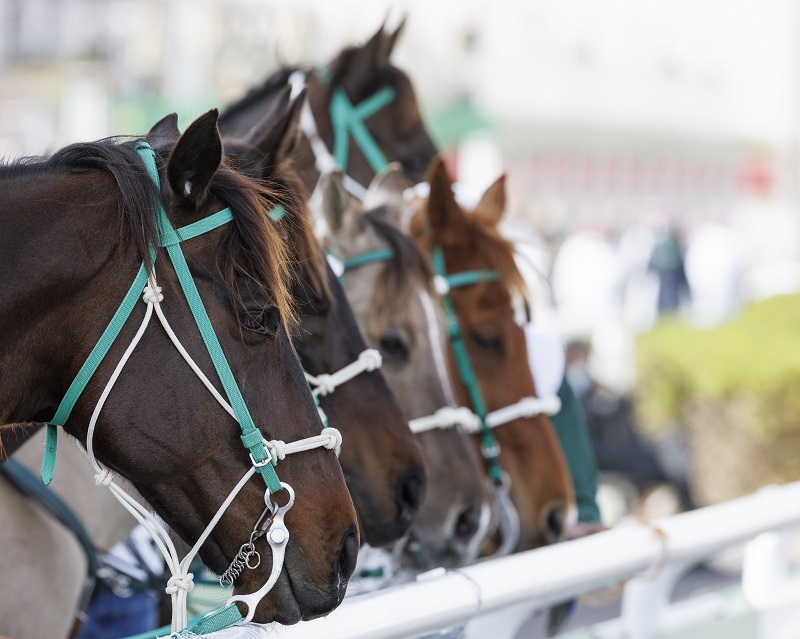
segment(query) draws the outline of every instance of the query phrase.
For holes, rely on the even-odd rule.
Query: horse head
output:
[[[290,537],[277,583],[250,612],[256,621],[290,623],[327,613],[341,601],[359,548],[356,518],[334,451],[318,447],[292,456],[290,442],[319,436],[322,425],[288,336],[294,320],[285,247],[266,215],[267,188],[233,170],[224,156],[214,109],[197,120],[180,136],[174,115],[161,120],[142,141],[109,140],[66,147],[48,159],[16,163],[0,169],[0,252],[6,271],[17,274],[0,285],[3,329],[0,336],[3,379],[0,385],[0,423],[50,420],[80,441],[97,465],[99,482],[120,488],[118,474],[131,483],[161,517],[188,545],[204,539],[198,551],[205,564],[222,575],[249,539],[264,559],[258,567],[244,570],[234,584],[235,595],[261,590],[271,573],[271,553],[265,536],[250,537],[272,499],[285,506],[289,484],[297,499],[284,518]],[[93,357],[113,326],[119,332],[99,364]],[[73,386],[87,367],[96,367],[74,400]],[[68,397],[73,404],[64,420],[57,418]],[[172,586],[177,590],[191,587],[183,574]],[[206,526],[221,514],[210,534]]]
[[[456,386],[459,402],[488,417],[476,439],[495,483],[510,481],[510,496],[520,520],[520,537],[515,549],[521,550],[556,541],[561,537],[567,514],[573,503],[572,489],[566,463],[548,417],[542,413],[505,422],[493,429],[491,414],[495,411],[520,404],[520,400],[537,396],[528,361],[525,333],[516,316],[513,297],[524,292],[524,284],[515,263],[512,244],[501,237],[497,227],[505,209],[505,189],[503,176],[490,186],[474,210],[469,213],[460,207],[453,194],[451,180],[441,159],[437,159],[430,168],[427,179],[431,189],[428,198],[411,221],[411,231],[425,252],[433,259],[440,283],[439,290],[451,310],[457,329],[451,353],[462,382]]]
[[[304,94],[290,100],[289,90],[285,89],[263,121],[252,128],[247,138],[231,141],[227,148],[236,151],[243,166],[274,186],[277,197],[271,204],[282,212],[274,224],[286,236],[292,259],[292,292],[300,315],[294,343],[301,361],[312,382],[321,381],[316,390],[323,410],[332,425],[342,430],[349,444],[341,452],[340,461],[358,514],[364,540],[376,547],[395,541],[406,533],[422,500],[426,484],[424,464],[420,450],[393,395],[380,371],[366,371],[331,389],[323,387],[332,379],[329,375],[364,359],[370,353],[340,283],[313,234],[312,219],[292,167],[291,157],[298,135],[298,117],[304,101]]]
[[[394,165],[374,180],[365,204],[357,203],[345,190],[340,172],[331,174],[323,185],[323,207],[330,230],[329,247],[344,263],[343,279],[348,298],[370,344],[380,349],[384,363],[383,370],[409,421],[430,416],[455,404],[446,357],[446,333],[444,315],[433,295],[431,270],[411,238],[400,230],[404,211],[402,194],[407,182],[398,166]],[[475,558],[488,526],[489,498],[482,471],[468,437],[454,423],[449,428],[433,429],[417,434],[425,454],[430,479],[428,492],[400,559],[409,566],[424,569],[441,565],[452,567],[464,564]]]

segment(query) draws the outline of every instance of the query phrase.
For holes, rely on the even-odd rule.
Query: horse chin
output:
[[[341,601],[342,597],[333,597],[329,594],[324,594],[314,587],[295,586],[290,572],[285,565],[274,587],[257,606],[252,622],[263,624],[275,622],[284,625],[293,625],[302,620],[306,621],[324,616],[334,609]],[[240,586],[235,589],[235,594],[248,594],[258,589],[260,585],[251,583],[246,586]],[[247,612],[240,607],[241,612]]]
[[[291,587],[291,581],[284,569],[271,591],[258,605],[253,618],[253,622],[260,624],[275,622],[285,625],[294,625],[304,618],[299,604]]]

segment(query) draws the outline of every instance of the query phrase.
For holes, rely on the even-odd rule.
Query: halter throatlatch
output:
[[[57,427],[65,424],[80,396],[119,334],[141,295],[147,308],[141,324],[110,377],[92,413],[86,439],[86,453],[95,469],[95,483],[108,487],[116,498],[149,532],[161,552],[172,575],[165,591],[173,597],[172,637],[198,636],[252,619],[258,603],[274,585],[281,571],[290,534],[282,518],[294,503],[294,492],[288,484],[280,483],[274,466],[288,454],[320,447],[335,449],[341,445],[341,434],[335,429],[326,427],[320,435],[288,443],[278,440],[266,441],[251,417],[211,323],[179,244],[229,223],[234,218],[228,208],[177,230],[173,229],[160,200],[153,200],[156,225],[160,230],[160,246],[166,248],[184,294],[227,397],[223,398],[179,341],[161,309],[162,289],[157,285],[155,273],[156,249],[152,245],[149,250],[153,270],[149,275],[143,262],[130,288],[112,319],[69,387],[54,416],[48,423],[41,474],[42,481],[48,485],[53,478],[57,441]],[[253,464],[228,495],[186,556],[181,561],[168,532],[157,518],[124,491],[116,481],[114,473],[96,460],[93,448],[93,438],[99,415],[118,377],[144,333],[154,312],[175,347],[223,409],[240,424],[241,440]],[[255,594],[232,598],[221,608],[210,613],[187,630],[186,598],[195,585],[188,567],[230,504],[255,473],[260,474],[266,484],[265,501],[267,507],[254,528],[248,546],[256,554],[254,542],[264,535],[272,551],[272,566],[269,579]],[[139,141],[136,148],[158,193],[160,186],[154,152],[146,142]],[[285,489],[290,496],[285,506],[279,507],[272,502],[271,495]],[[235,575],[227,573],[231,585],[244,567],[258,567],[251,554]],[[243,618],[235,604],[239,600],[248,607],[248,614]]]
[[[342,88],[333,89],[329,110],[333,132],[333,152],[330,151],[321,137],[308,101],[304,105],[301,113],[300,128],[310,143],[315,159],[315,168],[322,176],[337,168],[343,171],[344,187],[359,200],[365,199],[367,189],[347,174],[347,167],[349,156],[349,145],[351,137],[372,169],[377,174],[387,167],[388,163],[378,144],[365,125],[365,121],[393,101],[397,93],[393,87],[384,87],[357,105],[352,104]],[[292,97],[296,97],[306,85],[306,76],[304,71],[296,71],[290,76],[288,81],[292,88]],[[310,199],[314,199],[319,186],[318,182]]]

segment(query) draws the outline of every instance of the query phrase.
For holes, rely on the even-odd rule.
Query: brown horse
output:
[[[512,297],[525,289],[516,265],[511,243],[502,238],[497,227],[505,207],[504,178],[500,179],[488,189],[474,211],[467,213],[456,203],[451,180],[442,161],[437,158],[428,173],[430,192],[428,199],[412,219],[411,230],[426,254],[431,256],[436,246],[441,248],[448,274],[486,270],[499,273],[499,281],[487,281],[452,289],[450,293],[465,346],[488,410],[493,411],[513,404],[522,398],[535,396],[536,392],[528,362],[524,330],[516,321]],[[517,551],[557,541],[563,533],[568,510],[573,507],[572,484],[559,444],[548,418],[541,414],[535,417],[516,419],[493,430],[500,449],[499,456],[500,465],[511,481],[511,498],[520,518],[521,528]],[[456,386],[459,402],[470,407],[470,400],[466,387],[460,384]]]
[[[294,343],[305,371],[314,377],[339,370],[357,360],[367,347],[340,283],[329,267],[323,251],[313,235],[312,219],[290,160],[298,134],[298,117],[304,101],[303,94],[291,101],[288,88],[282,91],[269,114],[253,127],[245,139],[226,141],[226,150],[235,155],[243,170],[270,183],[274,188],[273,205],[281,207],[282,216],[274,222],[286,235],[293,265],[291,290],[299,311],[299,324]],[[347,441],[341,452],[340,462],[359,517],[363,540],[374,546],[382,546],[397,540],[406,533],[422,501],[425,485],[425,475],[422,454],[393,395],[380,371],[359,374],[319,399],[331,425],[342,431]]]
[[[330,230],[329,247],[346,264],[354,264],[345,270],[343,278],[348,297],[370,344],[380,349],[384,359],[384,372],[409,420],[426,417],[455,403],[446,357],[446,331],[444,314],[433,293],[431,271],[412,239],[399,230],[403,213],[402,194],[406,181],[396,164],[386,172],[376,177],[369,189],[368,205],[377,207],[366,211],[345,191],[340,172],[327,177],[323,186],[323,206]],[[425,453],[430,480],[428,491],[401,557],[402,563],[416,569],[427,569],[437,566],[454,567],[468,563],[476,558],[489,525],[490,501],[481,466],[467,435],[457,427],[431,430],[417,435]],[[382,257],[359,266],[356,261],[371,254]]]
[[[423,123],[413,87],[407,75],[391,63],[390,57],[403,27],[402,23],[394,32],[387,32],[382,26],[364,45],[345,48],[328,66],[318,70],[291,68],[281,69],[244,97],[224,110],[220,118],[220,127],[225,135],[244,136],[270,109],[282,89],[290,83],[307,88],[309,111],[304,116],[303,134],[293,154],[294,164],[308,193],[314,193],[322,171],[332,168],[332,160],[364,190],[376,174],[389,162],[399,162],[407,176],[414,182],[420,181],[437,151]],[[359,145],[354,143],[349,131],[341,130],[335,133],[332,112],[333,101],[346,102],[343,109],[363,107],[367,101],[382,96],[386,97],[371,114],[365,114],[361,123],[380,151],[381,164],[376,167]],[[333,156],[338,147],[342,150],[338,159]],[[320,143],[311,144],[316,133]]]
[[[162,301],[152,289],[146,305],[136,306],[64,423],[64,430],[85,445],[91,424],[97,424],[93,444],[97,461],[131,483],[186,543],[195,543],[236,482],[253,468],[237,427],[190,369],[166,332],[152,327],[144,331],[98,416],[92,412],[127,346],[133,344],[138,324],[157,305],[185,348],[218,386],[211,359],[163,249],[150,254],[168,230],[154,218],[152,202],[160,200],[173,227],[184,227],[230,206],[231,221],[183,243],[187,264],[247,408],[264,436],[290,441],[319,435],[322,426],[286,331],[293,318],[284,245],[266,217],[264,187],[231,169],[223,157],[215,109],[193,123],[179,139],[174,140],[174,118],[165,118],[145,137],[154,150],[162,187],[157,193],[134,141],[111,140],[68,146],[47,159],[20,161],[0,168],[0,261],[7,275],[0,287],[0,425],[52,419],[62,397],[133,282],[138,269],[157,274],[164,285]],[[317,448],[279,462],[280,479],[294,487],[297,504],[285,515],[291,538],[279,580],[255,611],[255,620],[288,623],[325,614],[341,602],[358,548],[356,517],[334,452]],[[225,571],[264,510],[264,481],[251,477],[199,551],[204,563],[220,574]],[[237,595],[259,590],[270,573],[271,559],[243,572],[235,585]],[[265,558],[272,556],[264,541],[258,540]],[[102,472],[99,477],[104,483],[112,477]]]

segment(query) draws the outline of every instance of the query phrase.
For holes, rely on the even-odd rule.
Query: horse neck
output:
[[[64,379],[65,370],[77,371],[81,363],[75,347],[83,330],[95,320],[99,296],[105,291],[115,299],[122,299],[125,283],[114,281],[104,269],[113,259],[119,248],[117,205],[110,195],[117,192],[111,177],[96,171],[70,175],[23,166],[13,177],[0,175],[0,269],[15,276],[0,281],[0,424],[50,419],[55,409],[59,391],[63,393],[71,380]],[[136,266],[130,249],[130,269],[120,269],[133,280]]]

